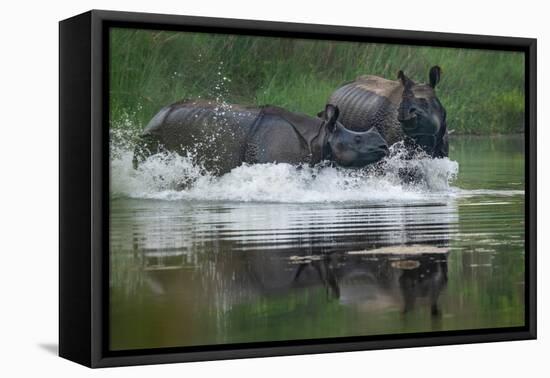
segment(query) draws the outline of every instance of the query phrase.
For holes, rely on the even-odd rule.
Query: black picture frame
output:
[[[532,339],[536,337],[536,39],[410,31],[199,17],[92,10],[59,23],[59,128],[59,186],[59,355],[89,367],[99,367],[255,357],[395,348]],[[525,327],[470,330],[376,336],[363,336],[329,339],[220,345],[112,352],[107,349],[108,307],[109,196],[108,114],[108,31],[110,27],[120,27],[223,33],[417,45],[519,51],[525,53],[526,102],[525,123],[526,178],[525,225],[525,291]]]

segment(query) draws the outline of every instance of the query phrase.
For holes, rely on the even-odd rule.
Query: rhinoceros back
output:
[[[339,121],[347,128],[356,131],[365,131],[374,126],[386,140],[390,145],[403,138],[400,125],[397,119],[397,111],[399,103],[399,99],[402,94],[402,88],[399,83],[374,76],[363,76],[350,83],[344,85],[335,91],[330,97],[328,102],[337,106],[340,112]]]
[[[322,140],[320,136],[323,123],[321,119],[308,116],[304,114],[291,112],[275,106],[264,106],[261,111],[260,118],[251,132],[247,141],[245,162],[250,163],[280,163],[299,164],[303,163],[316,164],[322,160]]]
[[[241,164],[247,136],[251,126],[259,115],[259,109],[233,105],[222,104],[205,101],[188,101],[172,104],[162,109],[149,123],[144,130],[142,138],[146,140],[158,142],[159,149],[171,151],[194,158],[196,162],[201,164],[208,170],[218,174],[224,173]]]

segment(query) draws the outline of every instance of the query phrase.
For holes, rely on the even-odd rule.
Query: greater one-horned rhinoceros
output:
[[[326,106],[323,118],[316,118],[292,112],[274,106],[248,107],[204,101],[184,101],[167,106],[158,112],[145,128],[134,156],[135,166],[148,155],[161,151],[170,151],[185,155],[189,154],[209,171],[216,174],[223,174],[244,163],[268,163],[272,162],[296,164],[307,163],[314,165],[326,159],[345,167],[362,167],[375,162],[386,156],[388,150],[386,142],[375,128],[360,132],[355,132],[347,129],[338,122],[339,111],[337,107],[330,104]]]
[[[408,147],[419,146],[432,157],[448,157],[448,134],[446,124],[446,112],[436,95],[435,88],[440,79],[441,71],[437,65],[429,70],[429,84],[421,84],[413,82],[400,70],[398,74],[398,82],[371,75],[361,76],[354,81],[346,84],[335,91],[330,97],[328,102],[337,106],[340,111],[339,121],[347,128],[358,131],[375,126],[390,145],[403,139]]]

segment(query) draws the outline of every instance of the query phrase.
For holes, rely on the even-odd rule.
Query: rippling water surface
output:
[[[111,346],[114,350],[384,334],[517,326],[524,323],[524,204],[523,137],[476,138],[452,138],[450,160],[416,161],[416,168],[428,173],[426,180],[404,186],[391,171],[400,168],[390,161],[384,175],[332,169],[296,169],[284,164],[242,167],[221,178],[210,177],[178,157],[151,161],[137,172],[131,169],[130,157],[122,153],[112,155],[111,243]],[[183,177],[192,177],[192,185],[178,181]]]

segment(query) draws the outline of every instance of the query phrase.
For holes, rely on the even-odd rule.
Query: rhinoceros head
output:
[[[420,84],[414,82],[403,73],[403,71],[399,71],[398,77],[404,87],[401,102],[398,109],[398,119],[405,134],[414,140],[428,153],[432,154],[437,144],[441,139],[446,129],[446,112],[436,95],[435,88],[440,79],[441,71],[440,67],[434,65],[429,72],[429,84]]]
[[[338,107],[328,104],[323,114],[328,135],[326,140],[328,149],[330,150],[331,158],[339,165],[345,167],[362,167],[377,162],[388,154],[388,147],[385,140],[374,127],[364,132],[357,132],[347,129],[337,120],[339,113]]]

